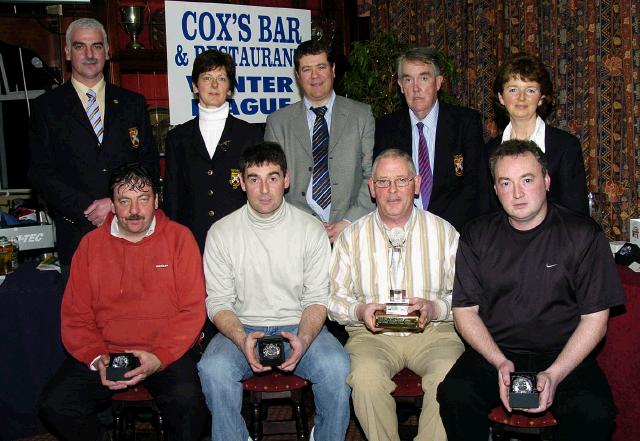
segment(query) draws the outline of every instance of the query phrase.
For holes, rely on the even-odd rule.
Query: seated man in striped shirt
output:
[[[371,194],[376,200],[377,210],[349,225],[335,243],[331,263],[329,309],[330,318],[346,326],[350,338],[345,347],[351,358],[351,371],[347,381],[352,388],[352,396],[355,412],[369,441],[386,440],[399,441],[395,402],[390,394],[395,388],[392,377],[405,367],[420,375],[425,396],[416,440],[447,440],[440,418],[436,394],[437,387],[464,349],[453,327],[450,302],[454,276],[455,258],[459,235],[451,225],[440,217],[414,207],[414,200],[420,189],[421,180],[409,155],[401,150],[390,149],[381,153],[374,162],[372,176],[368,183]],[[409,312],[419,313],[419,332],[393,332],[376,327],[374,313],[384,309],[391,289],[405,290],[410,300]],[[392,247],[390,236],[398,238]]]

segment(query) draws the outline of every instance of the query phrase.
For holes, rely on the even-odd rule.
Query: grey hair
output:
[[[397,159],[404,159],[408,166],[412,175],[416,176],[417,174],[416,168],[412,158],[408,153],[402,150],[394,148],[390,148],[385,150],[378,155],[375,159],[373,163],[372,170],[372,176],[375,176],[378,165],[381,160],[386,158]]]
[[[76,28],[81,29],[92,30],[101,32],[103,39],[103,43],[107,52],[109,47],[109,46],[106,32],[102,24],[98,21],[92,18],[81,18],[72,22],[68,27],[66,31],[66,47],[69,48],[71,47],[71,34]]]
[[[438,56],[438,52],[434,48],[420,47],[416,47],[407,50],[397,58],[397,72],[398,80],[402,79],[402,64],[404,61],[425,63],[433,66],[435,76],[441,76],[441,68]]]

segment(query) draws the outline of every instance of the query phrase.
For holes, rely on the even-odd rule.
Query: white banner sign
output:
[[[300,99],[300,94],[295,80],[293,54],[298,44],[311,38],[311,19],[309,10],[260,7],[224,4],[165,1],[166,21],[168,81],[170,116],[170,124],[175,125],[188,121],[197,115],[197,100],[193,94],[191,73],[195,57],[207,49],[216,49],[230,54],[236,63],[237,84],[235,94],[230,101],[230,112],[248,122],[264,122],[269,114]]]

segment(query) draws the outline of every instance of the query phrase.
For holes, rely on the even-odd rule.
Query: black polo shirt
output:
[[[471,222],[465,229],[460,238],[456,262],[456,273],[453,294],[453,307],[479,306],[479,315],[500,348],[507,351],[542,353],[559,352],[577,327],[581,315],[597,312],[625,302],[624,294],[608,242],[598,225],[591,219],[549,202],[547,216],[540,225],[528,231],[519,231],[511,226],[504,211],[483,216]]]

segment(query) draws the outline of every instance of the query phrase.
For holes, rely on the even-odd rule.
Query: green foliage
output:
[[[342,82],[342,88],[345,96],[371,105],[373,114],[376,118],[396,110],[402,103],[403,99],[396,81],[396,59],[409,46],[405,43],[400,41],[394,34],[387,32],[378,33],[370,40],[353,42],[351,51],[348,57],[349,66]]]
[[[395,34],[388,32],[376,33],[371,40],[353,42],[351,51],[348,57],[348,69],[340,86],[341,92],[348,97],[371,105],[373,114],[376,118],[395,111],[405,102],[397,83],[396,66],[397,57],[410,47],[406,42],[400,41]],[[440,52],[442,73],[452,86],[456,77],[456,69],[452,62]],[[440,92],[439,97],[442,101],[455,104],[460,103],[457,99],[446,92],[443,87]]]

